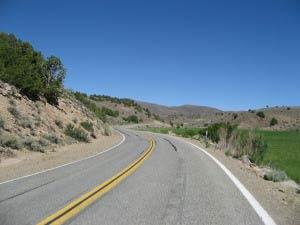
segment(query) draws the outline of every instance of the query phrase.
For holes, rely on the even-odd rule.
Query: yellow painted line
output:
[[[153,151],[155,147],[155,141],[151,137],[147,137],[150,143],[149,147],[143,155],[138,158],[138,159],[123,170],[100,185],[95,188],[89,192],[83,195],[68,205],[61,209],[57,212],[40,222],[36,225],[58,225],[62,224],[69,219],[77,214],[99,198],[114,187],[123,180],[131,174],[150,156]]]

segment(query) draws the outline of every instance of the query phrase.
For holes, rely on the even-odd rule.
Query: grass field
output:
[[[263,158],[262,165],[268,166],[285,171],[289,177],[297,182],[300,182],[300,132],[294,131],[271,131],[257,130],[256,133],[262,135],[263,139],[264,139],[268,146],[267,151],[264,153]],[[152,128],[150,127],[145,130],[166,134],[170,131],[178,135],[185,137],[192,137],[197,134],[205,132],[205,129],[201,128]]]
[[[205,132],[205,129],[201,128],[158,128],[150,127],[145,130],[158,133],[168,134],[170,131],[176,134],[177,135],[185,137],[192,137],[200,133]]]
[[[268,149],[263,158],[263,164],[268,165],[273,168],[279,169],[285,171],[289,177],[297,182],[300,182],[300,132],[294,131],[264,131],[260,130],[256,132],[262,135],[268,146]]]

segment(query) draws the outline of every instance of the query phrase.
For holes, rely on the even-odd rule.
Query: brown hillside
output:
[[[198,116],[199,117],[206,116],[217,113],[222,111],[211,107],[201,106],[188,105],[178,106],[171,106],[173,107],[164,106],[156,104],[143,102],[138,102],[142,107],[147,108],[152,112],[159,115],[160,116],[165,119],[173,118],[177,116],[188,117],[186,118]]]
[[[93,141],[94,138],[101,136],[103,131],[102,127],[103,123],[84,106],[73,97],[71,93],[65,92],[59,100],[59,104],[57,107],[49,104],[44,101],[33,101],[24,96],[21,95],[16,88],[0,81],[0,157],[10,156],[14,154],[15,151],[23,150],[37,151],[42,152],[49,151],[60,145],[65,145],[75,143],[76,140],[68,136],[66,136],[64,132],[68,124],[71,124],[75,127],[80,129],[88,137],[89,141]],[[87,122],[93,127],[93,131],[87,131],[82,127],[81,122]]]

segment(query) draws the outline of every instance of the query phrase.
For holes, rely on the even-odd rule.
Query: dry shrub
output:
[[[105,122],[104,129],[104,135],[107,136],[111,136],[112,134],[112,132],[110,126],[106,123]]]

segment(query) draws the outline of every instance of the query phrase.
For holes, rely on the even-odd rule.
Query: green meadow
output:
[[[268,148],[264,155],[262,164],[267,165],[273,168],[279,169],[285,171],[290,178],[300,183],[300,131],[268,131],[258,130],[256,132],[262,135],[268,146]]]
[[[263,159],[260,165],[269,166],[281,170],[285,171],[288,177],[296,181],[296,182],[300,182],[300,131],[276,131],[256,130],[255,133],[262,135],[262,136],[268,147],[266,152],[263,155]],[[170,130],[177,135],[185,137],[192,137],[197,134],[204,134],[206,129],[200,128],[152,128],[150,127],[145,130],[161,133],[167,134]]]

